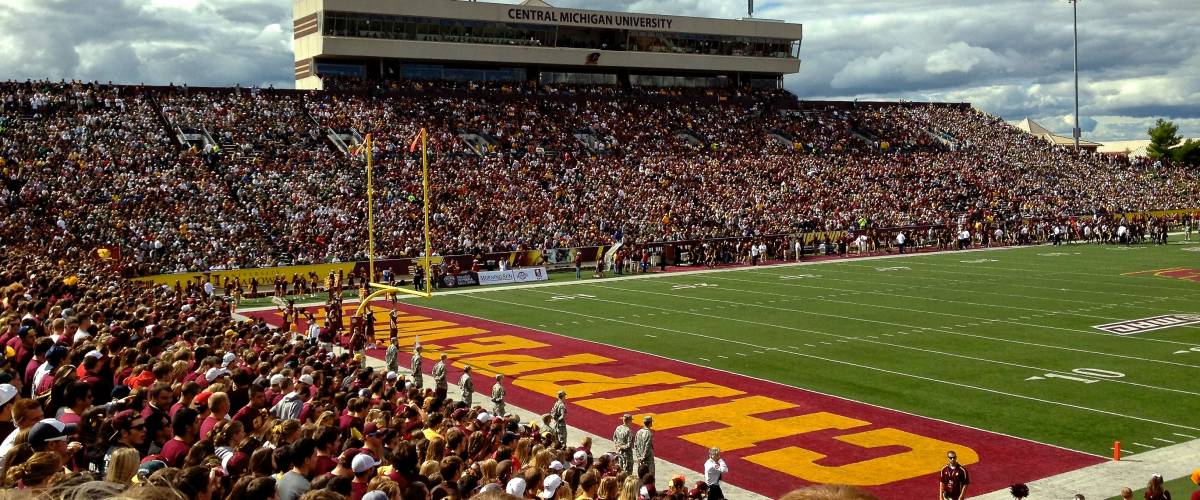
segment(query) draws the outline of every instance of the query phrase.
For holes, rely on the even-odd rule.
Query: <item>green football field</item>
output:
[[[1179,314],[1175,322],[1190,322],[1200,311],[1200,245],[1175,243],[1165,246],[1045,246],[989,251],[944,253],[881,259],[847,259],[804,265],[749,268],[707,273],[681,273],[642,279],[575,280],[573,275],[556,275],[552,286],[485,290],[437,296],[416,304],[591,340],[766,379],[863,402],[1105,456],[1118,439],[1128,456],[1200,437],[1200,322],[1117,336],[1094,326]],[[1166,276],[1142,272],[1183,268]]]

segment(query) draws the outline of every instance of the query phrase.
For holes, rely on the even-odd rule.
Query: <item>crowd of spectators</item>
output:
[[[6,249],[0,253],[0,339],[6,354],[0,357],[0,490],[31,498],[295,499],[372,500],[487,498],[570,499],[580,497],[617,500],[704,498],[701,492],[672,478],[658,494],[652,464],[630,474],[610,450],[592,449],[590,438],[567,444],[546,421],[524,422],[514,414],[492,415],[485,408],[447,397],[444,390],[413,385],[407,371],[368,368],[361,357],[293,331],[269,328],[264,322],[235,320],[227,301],[121,279],[97,259],[57,262],[36,251]]]
[[[429,131],[433,249],[443,255],[610,243],[617,230],[639,242],[744,237],[851,228],[864,219],[872,227],[932,225],[954,226],[983,212],[1006,219],[1055,220],[1075,216],[1200,206],[1198,174],[1181,167],[1055,148],[991,116],[964,106],[882,105],[806,107],[781,91],[622,88],[611,86],[539,86],[531,84],[337,80],[339,90],[309,93],[258,89],[145,88],[81,83],[15,82],[0,84],[0,164],[4,177],[0,242],[47,244],[60,257],[79,256],[101,245],[118,248],[130,273],[139,274],[366,259],[366,169],[361,149],[351,142],[344,152],[328,135],[374,137],[376,249],[388,257],[417,256],[423,247],[421,160],[409,147],[420,128]],[[204,130],[224,148],[191,146],[175,135],[176,127]]]

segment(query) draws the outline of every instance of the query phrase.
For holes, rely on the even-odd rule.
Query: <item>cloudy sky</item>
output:
[[[904,99],[918,101],[968,101],[989,112],[1014,121],[1028,116],[1065,135],[1069,134],[1072,104],[1071,5],[1065,0],[861,0],[853,2],[758,1],[756,16],[804,23],[801,73],[788,78],[786,87],[806,99]],[[0,79],[73,78],[130,83],[188,83],[193,85],[272,84],[282,87],[292,86],[291,7],[290,0],[6,0],[0,12]],[[1081,122],[1087,139],[1099,140],[1144,139],[1146,128],[1158,117],[1173,119],[1185,136],[1200,137],[1200,10],[1194,0],[1084,0],[1080,5]],[[549,0],[553,6],[731,18],[745,15],[745,0]]]

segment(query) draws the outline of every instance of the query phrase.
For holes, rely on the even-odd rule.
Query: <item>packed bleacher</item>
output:
[[[1195,207],[1200,200],[1196,174],[1183,168],[1054,148],[995,118],[965,106],[862,103],[801,103],[781,91],[666,89],[433,82],[365,82],[329,80],[334,90],[314,93],[240,88],[134,87],[77,83],[11,82],[0,85],[0,160],[5,178],[0,240],[6,244],[44,244],[61,257],[79,256],[99,246],[118,247],[131,275],[282,264],[360,260],[365,258],[365,169],[360,143],[367,133],[374,138],[377,246],[388,257],[416,256],[422,249],[420,162],[409,146],[420,128],[430,131],[433,249],[443,255],[609,243],[615,231],[640,242],[762,236],[857,227],[956,226],[968,219],[1002,220],[1011,233],[1022,223],[1119,212]]]
[[[112,86],[74,82],[11,82],[0,84],[0,340],[6,347],[0,367],[0,491],[59,498],[465,498],[494,491],[526,498],[703,498],[703,490],[620,468],[607,450],[557,442],[549,429],[414,387],[405,371],[369,370],[353,353],[254,322],[233,321],[229,304],[194,288],[175,290],[125,281],[94,249],[119,248],[132,275],[366,258],[366,173],[360,140],[374,137],[377,245],[386,256],[417,256],[422,248],[420,157],[410,149],[419,129],[429,130],[434,249],[443,255],[611,243],[616,233],[638,242],[704,240],[693,253],[709,263],[741,260],[750,242],[725,239],[851,229],[864,234],[813,244],[817,253],[868,251],[891,244],[899,227],[916,243],[946,247],[1041,241],[1127,241],[1166,233],[1161,222],[1082,217],[1200,206],[1200,178],[1180,166],[1057,150],[987,114],[958,105],[802,103],[780,91],[635,89],[459,83],[331,81],[332,91],[311,93],[263,89]],[[791,246],[786,237],[757,255],[786,258]],[[335,337],[340,323],[326,323],[317,337]]]

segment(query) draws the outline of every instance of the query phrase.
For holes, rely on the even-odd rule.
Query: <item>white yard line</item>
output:
[[[1156,424],[1179,429],[1200,431],[1200,427],[1194,427],[1109,411],[1018,394],[957,382],[871,366],[858,363],[785,350],[776,348],[776,351],[831,363],[936,383],[1037,402],[1126,419]],[[609,318],[609,321],[636,327],[652,329],[702,338],[749,347],[768,348],[761,345],[659,326],[649,325]],[[561,314],[584,315],[576,312],[479,296],[475,299],[515,306],[544,310]]]
[[[1008,362],[905,345],[873,340],[862,340],[867,343],[926,353],[1027,369],[1043,372],[1052,372],[1064,375],[1072,375],[1067,371]],[[743,319],[698,313],[687,313],[698,316],[792,331],[801,332],[842,339],[854,339],[849,336],[821,331]],[[1150,389],[1200,396],[1200,392],[1196,392],[1150,385],[1116,379],[1105,378],[1098,380]],[[594,297],[588,300],[604,302],[631,307],[654,307],[632,303]],[[662,293],[615,287],[601,286],[596,285],[601,288],[633,292],[661,295]],[[768,306],[759,306],[770,309],[791,310],[783,308]],[[826,341],[820,341],[821,344],[832,345]],[[872,339],[879,339],[874,336],[867,336]],[[705,300],[720,300],[718,299],[701,299]]]
[[[1028,323],[1012,320],[989,318],[937,311],[931,311],[906,307],[899,307],[859,302],[840,300],[819,296],[815,296],[808,299],[854,306],[906,311],[962,319],[972,319],[977,321],[1000,322],[1019,325],[1032,328],[1062,331],[1098,336],[1115,339],[1125,339],[1191,346],[1198,344],[1145,337],[1113,335],[1105,332],[1073,328],[1059,327],[1034,323]],[[784,294],[759,290],[733,289],[725,288],[726,291],[734,291],[751,294],[783,296],[789,296]],[[774,286],[795,287],[809,288],[823,290],[839,290],[841,289],[791,283],[775,283]],[[760,281],[748,280],[726,277],[714,277],[714,279],[750,283],[758,285],[763,285]],[[866,293],[875,293],[890,296],[893,294],[882,292],[862,292]],[[966,328],[967,324],[956,324],[955,327]],[[1032,319],[1028,316],[1019,316],[1018,318]],[[1108,319],[1120,320],[1128,318],[1109,318]],[[862,321],[871,321],[864,319],[858,319]],[[1045,317],[1035,314],[1036,317]],[[810,314],[823,314],[812,312]],[[1036,311],[1034,308],[1028,311]],[[592,285],[600,286],[594,283]]]

